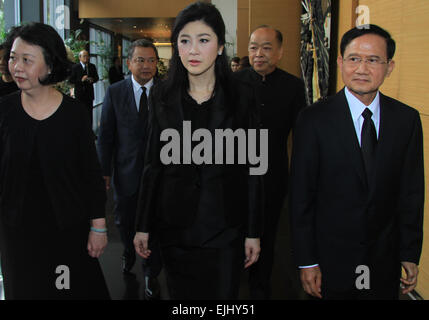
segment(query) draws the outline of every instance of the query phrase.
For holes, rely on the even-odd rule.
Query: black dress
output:
[[[89,219],[79,219],[75,224],[60,228],[52,206],[50,193],[48,189],[40,154],[41,147],[51,138],[55,128],[59,130],[62,124],[59,116],[65,107],[63,102],[57,111],[47,119],[39,121],[32,118],[22,109],[22,121],[35,128],[33,145],[28,168],[22,170],[27,170],[25,188],[21,213],[17,224],[10,225],[3,214],[0,219],[0,246],[2,270],[4,281],[5,299],[109,299],[109,293],[98,260],[89,256],[87,248],[89,229]]]

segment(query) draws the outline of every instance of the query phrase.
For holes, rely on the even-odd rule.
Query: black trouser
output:
[[[263,234],[261,238],[261,252],[258,261],[249,268],[249,276],[250,294],[251,298],[259,300],[270,299],[271,295],[271,277],[274,259],[274,251],[278,225],[280,214],[282,210],[284,202],[284,196],[280,194],[274,194],[266,192],[266,198],[264,213],[264,227]]]
[[[115,223],[119,231],[121,240],[124,246],[124,255],[135,255],[135,250],[133,242],[135,235],[135,223],[138,192],[131,196],[122,196],[114,192],[114,198],[115,206],[114,210],[115,218]],[[158,276],[162,268],[162,262],[160,253],[159,244],[154,234],[151,234],[149,238],[149,246],[152,253],[148,259],[143,259],[143,271],[145,276],[154,277]]]
[[[243,270],[244,252],[244,242],[240,240],[229,246],[221,248],[182,247],[172,246],[162,248],[162,254],[166,272],[170,298],[173,300],[234,300],[238,298],[240,283],[240,275]]]

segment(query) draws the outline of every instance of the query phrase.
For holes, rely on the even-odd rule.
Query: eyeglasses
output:
[[[156,62],[158,60],[155,58],[146,58],[148,59],[142,58],[137,58],[133,59],[134,64],[135,63],[142,64],[145,62],[151,63],[152,64]]]
[[[360,57],[348,57],[342,60],[348,65],[346,66],[355,67],[359,67],[363,60],[365,64],[369,67],[375,68],[381,66],[381,65],[389,63],[390,60],[386,61],[384,61],[379,58],[374,57],[372,58],[367,58],[363,59]]]

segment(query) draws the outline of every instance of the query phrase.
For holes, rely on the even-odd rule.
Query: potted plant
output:
[[[79,53],[86,48],[90,41],[84,40],[80,40],[79,37],[83,30],[79,29],[75,31],[73,30],[70,31],[70,35],[64,42],[67,50],[68,58],[71,62],[76,63],[79,61]],[[73,85],[67,80],[64,81],[59,83],[55,85],[55,88],[65,94],[73,97]]]

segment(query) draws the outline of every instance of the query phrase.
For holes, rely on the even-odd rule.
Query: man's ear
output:
[[[343,66],[343,58],[340,54],[337,58],[337,65],[341,70]]]
[[[388,63],[388,69],[387,67],[386,77],[389,77],[392,72],[393,71],[395,66],[395,62],[394,60],[390,60]]]
[[[281,46],[279,50],[279,60],[281,60],[283,56],[283,46]]]

